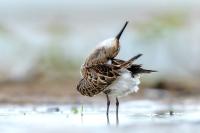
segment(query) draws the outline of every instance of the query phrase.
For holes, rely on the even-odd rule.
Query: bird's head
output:
[[[111,59],[115,58],[118,54],[120,49],[120,41],[119,41],[122,34],[128,23],[128,21],[126,21],[125,25],[123,27],[117,35],[113,38],[107,39],[97,45],[97,46],[92,52],[86,60],[86,65],[88,66],[92,64],[106,63],[107,62]]]

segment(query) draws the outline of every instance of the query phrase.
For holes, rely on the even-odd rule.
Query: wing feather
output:
[[[82,79],[79,83],[77,87],[77,90],[83,95],[89,96],[91,97],[100,93],[101,92],[113,82],[119,76],[119,72],[118,69],[117,69],[111,65],[107,64],[97,64],[99,65],[94,65],[88,68],[87,69],[87,76]]]

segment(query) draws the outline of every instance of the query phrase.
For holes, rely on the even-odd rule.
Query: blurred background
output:
[[[142,0],[138,1],[134,0],[111,0],[91,1],[87,0],[83,1],[57,0],[55,1],[45,0],[8,0],[4,1],[0,1],[0,104],[29,104],[58,103],[80,103],[85,102],[90,103],[97,102],[105,102],[101,95],[94,98],[89,98],[81,96],[76,90],[76,85],[80,78],[79,69],[85,58],[98,43],[117,34],[127,19],[129,24],[121,40],[121,50],[118,58],[126,60],[139,53],[145,54],[136,62],[143,64],[145,68],[154,69],[160,72],[142,76],[141,91],[137,94],[132,94],[127,98],[150,99],[167,99],[171,102],[171,98],[178,99],[183,97],[198,98],[200,94],[200,2],[195,0],[186,0],[182,1],[178,0]]]

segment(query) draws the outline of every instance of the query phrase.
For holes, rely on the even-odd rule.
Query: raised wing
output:
[[[139,54],[135,56],[128,61],[126,61],[118,59],[113,59],[111,63],[113,63],[111,64],[117,67],[123,66],[124,64],[128,66],[127,69],[131,72],[132,76],[139,74],[147,73],[156,72],[158,71],[152,70],[144,69],[143,70],[142,65],[134,64],[133,63],[135,60],[142,56],[142,54]]]
[[[142,56],[142,54],[139,54],[135,56],[130,59],[131,60],[126,61],[118,59],[112,59],[111,61],[112,65],[119,67],[122,67],[126,65],[126,64],[129,65],[129,64],[132,65],[134,61],[138,59],[138,58]]]

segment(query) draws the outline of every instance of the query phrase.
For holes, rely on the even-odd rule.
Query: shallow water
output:
[[[105,113],[105,107],[100,105],[84,105],[82,112],[81,105],[51,105],[35,106],[31,105],[23,106],[1,106],[0,111],[0,126],[1,132],[6,133],[33,133],[38,132],[47,133],[60,132],[58,133],[71,132],[114,132],[134,132],[138,133],[153,132],[181,132],[197,132],[200,128],[200,105],[196,104],[190,104],[186,105],[180,104],[167,105],[160,103],[148,101],[139,101],[135,102],[124,103],[120,105],[119,118],[119,124],[117,127],[115,116],[115,110],[114,106],[111,107],[110,114],[110,125],[108,125]]]

